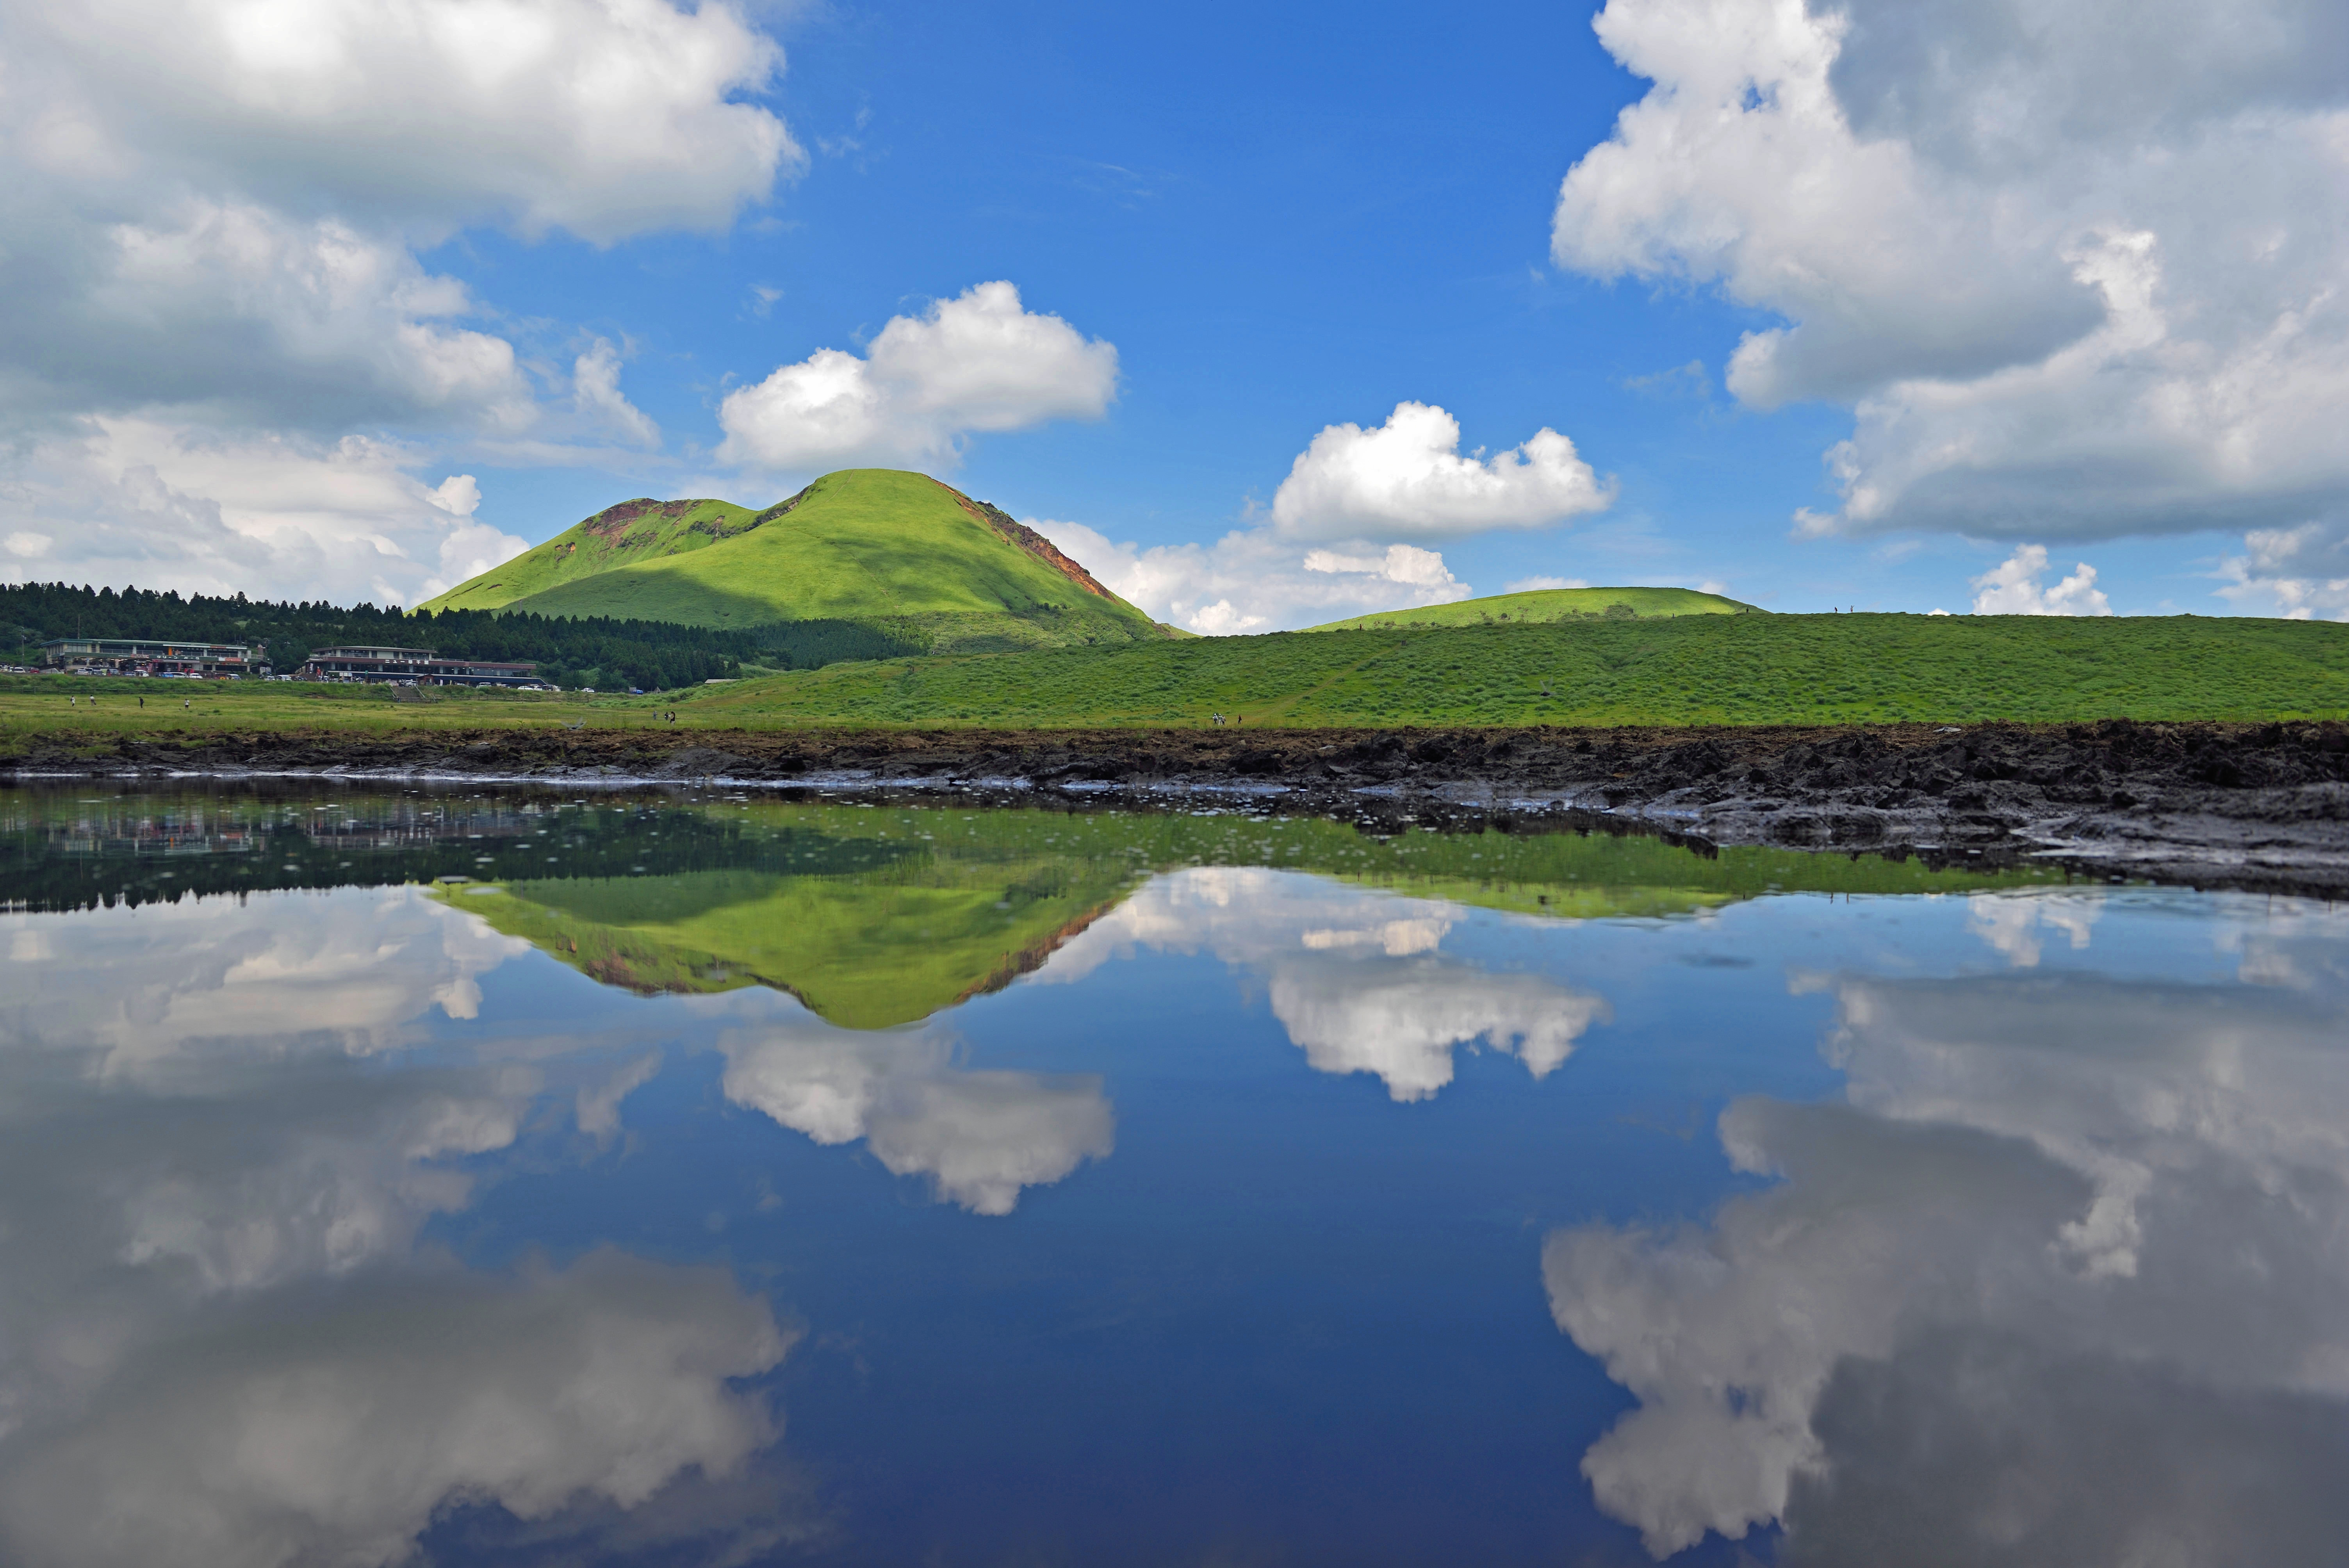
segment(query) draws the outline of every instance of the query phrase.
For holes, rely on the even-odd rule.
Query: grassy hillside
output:
[[[869,723],[1037,727],[1195,724],[1215,710],[1256,724],[1295,726],[1871,723],[1906,721],[2243,718],[2349,716],[2349,625],[2249,619],[1967,617],[1720,615],[1404,631],[1273,634],[975,659],[923,659],[851,665],[710,689],[688,706],[695,723],[740,725]]]
[[[1764,614],[1757,607],[1714,594],[1680,588],[1624,586],[1533,591],[1477,598],[1443,605],[1376,613],[1307,629],[1314,632],[1579,621],[1592,619],[1656,618],[1693,614]]]
[[[747,625],[820,618],[853,620],[916,636],[941,651],[972,652],[1157,639],[1166,635],[1145,614],[1110,593],[1073,562],[1000,511],[918,473],[859,469],[827,475],[788,500],[757,513],[720,501],[630,501],[609,510],[425,606],[499,606],[563,616],[627,616],[698,625]]]

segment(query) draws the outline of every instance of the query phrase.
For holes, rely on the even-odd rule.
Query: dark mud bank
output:
[[[331,773],[596,781],[718,779],[762,784],[1024,788],[1115,796],[1196,790],[1278,792],[1282,809],[1357,814],[1369,798],[1516,810],[1552,809],[1600,812],[1720,844],[1768,842],[1826,849],[2053,856],[2088,871],[2214,884],[2336,894],[2349,892],[2349,727],[2336,722],[2254,725],[2104,722],[2093,725],[1690,729],[903,731],[524,730],[392,734],[254,733],[195,747],[129,741],[104,754],[30,751],[8,765],[17,773]]]

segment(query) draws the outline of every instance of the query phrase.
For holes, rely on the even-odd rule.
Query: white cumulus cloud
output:
[[[2106,595],[2095,587],[2097,571],[2086,562],[2077,562],[2074,571],[2050,589],[2040,582],[2048,569],[2048,552],[2043,544],[2022,545],[2004,562],[1971,582],[1977,591],[1972,603],[1973,614],[2083,616],[2107,616],[2113,614]]]
[[[1306,548],[1267,529],[1234,530],[1210,546],[1195,543],[1145,547],[1116,542],[1084,524],[1044,520],[1029,521],[1119,595],[1159,620],[1206,634],[1219,635],[1291,629],[1371,611],[1450,603],[1471,596],[1470,587],[1451,573],[1439,552],[1404,544],[1359,547],[1359,552]]]
[[[752,101],[781,72],[781,52],[736,5],[648,0],[102,0],[65,7],[0,0],[10,90],[0,98],[0,147],[13,175],[0,191],[0,535],[49,535],[79,573],[150,585],[410,599],[497,560],[503,535],[475,521],[451,526],[445,539],[319,530],[312,495],[276,513],[264,498],[285,479],[285,450],[330,451],[347,438],[399,453],[410,473],[457,442],[512,442],[534,429],[584,427],[647,446],[657,437],[593,350],[576,376],[574,407],[548,405],[492,307],[419,260],[422,249],[483,224],[533,238],[558,229],[601,244],[661,228],[720,229],[804,161],[780,118]],[[105,452],[133,425],[185,451],[263,454],[262,470],[193,488],[169,465],[112,464]],[[88,455],[88,528],[57,531],[38,516],[65,472]],[[198,562],[177,574],[191,531]]]
[[[2226,583],[2218,592],[2245,609],[2266,610],[2291,619],[2311,619],[2320,615],[2335,620],[2349,620],[2349,530],[2311,522],[2287,529],[2251,530],[2246,534],[2244,552],[2221,562]]]
[[[769,88],[782,67],[781,50],[732,4],[679,5],[662,0],[90,0],[67,8],[14,0],[4,8],[13,57],[40,68],[13,75],[27,147],[48,168],[242,191],[289,211],[328,206],[434,234],[488,222],[533,235],[556,227],[601,243],[657,228],[719,228],[805,157],[771,111],[739,98]]]
[[[92,418],[85,434],[43,438],[19,456],[0,501],[23,527],[12,532],[48,542],[0,559],[0,580],[171,585],[186,592],[232,593],[261,587],[292,596],[413,603],[518,554],[526,542],[478,518],[481,489],[471,474],[453,475],[429,489],[411,474],[429,456],[423,449],[355,434],[335,440],[276,430],[225,437],[170,421]]]
[[[1503,528],[1537,528],[1605,508],[1614,498],[1611,485],[1601,484],[1568,438],[1546,427],[1516,448],[1481,460],[1481,453],[1461,456],[1459,422],[1441,407],[1408,401],[1399,404],[1383,425],[1368,430],[1351,423],[1329,426],[1312,438],[1275,495],[1270,513],[1276,531],[1293,538],[1361,540],[1456,537]]]
[[[1013,431],[1057,419],[1102,418],[1117,392],[1118,356],[1112,344],[1087,337],[1057,315],[1028,312],[1012,283],[997,281],[975,285],[955,299],[936,301],[924,314],[892,317],[863,357],[841,349],[824,348],[726,397],[720,407],[721,460],[776,470],[801,472],[858,465],[940,466],[955,463],[969,433]]]
[[[657,447],[660,439],[657,425],[626,399],[620,387],[620,355],[609,340],[597,336],[574,362],[574,399],[576,409],[594,418],[621,438],[645,447]]]
[[[1792,0],[1610,0],[1595,25],[1608,50],[1654,86],[1564,181],[1552,243],[1558,262],[1597,275],[1688,280],[1780,315],[1785,324],[1747,334],[1730,362],[1729,388],[1755,407],[1809,398],[1851,404],[1857,428],[1828,455],[1842,504],[1800,521],[1812,532],[1936,528],[1982,536],[2067,540],[2221,527],[2282,530],[2317,521],[2334,538],[2349,513],[2349,39],[2330,0],[2255,0],[2218,10],[2172,0],[2127,8],[2065,0],[2023,13],[2006,0],[1856,0],[1831,9]]]

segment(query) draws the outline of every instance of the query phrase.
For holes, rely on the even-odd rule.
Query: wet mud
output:
[[[701,781],[802,788],[1045,792],[1104,800],[1191,796],[1353,818],[1520,817],[1555,812],[1651,828],[1702,844],[1765,843],[1945,857],[2052,858],[2085,872],[2335,896],[2349,892],[2349,724],[2143,724],[2117,720],[2070,726],[1402,730],[751,731],[631,729],[228,734],[197,746],[124,740],[100,750],[30,748],[5,766],[17,775],[316,773],[350,776],[528,779],[567,782]]]

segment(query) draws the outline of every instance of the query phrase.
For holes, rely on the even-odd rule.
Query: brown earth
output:
[[[1272,795],[1282,811],[1576,810],[1720,844],[1769,842],[1830,850],[1887,849],[2003,859],[2036,853],[2099,872],[2325,894],[2349,892],[2349,725],[2144,724],[2108,721],[2072,726],[1565,729],[926,731],[521,730],[360,736],[331,731],[234,734],[192,748],[126,739],[109,755],[28,752],[13,762],[18,772],[324,772],[609,781],[701,779],[812,786],[1052,789],[1112,799],[1195,791]]]

